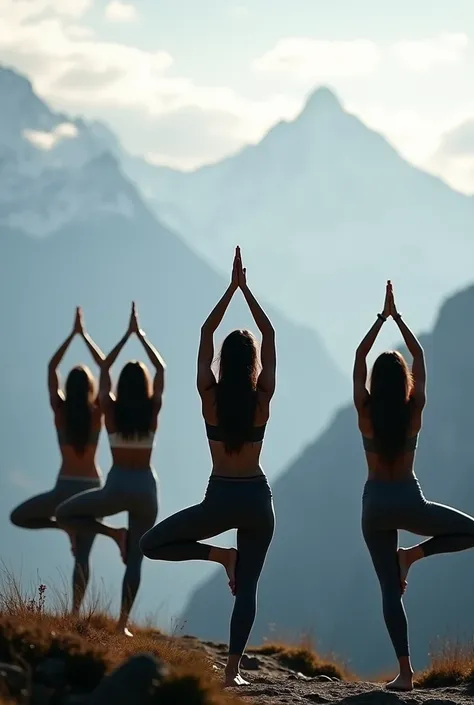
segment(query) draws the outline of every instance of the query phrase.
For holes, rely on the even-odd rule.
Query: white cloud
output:
[[[108,21],[113,22],[130,22],[136,20],[138,16],[138,14],[135,6],[131,4],[122,2],[119,0],[111,0],[105,8],[105,16]]]
[[[65,0],[69,5],[68,16],[54,14],[52,1],[48,3],[49,13],[36,18],[36,9],[29,5],[31,13],[15,13],[16,0],[0,0],[6,20],[0,26],[0,60],[26,73],[41,96],[64,111],[85,113],[92,117],[107,120],[120,134],[126,147],[134,152],[167,155],[182,159],[184,165],[220,158],[240,145],[260,139],[266,130],[280,118],[293,117],[302,102],[279,94],[265,100],[247,100],[227,86],[199,86],[187,77],[170,75],[168,71],[174,60],[167,52],[142,50],[138,47],[97,39],[89,26],[76,20],[79,4],[73,7],[73,0]],[[180,149],[184,130],[193,129],[190,116],[194,112],[196,116],[194,140],[209,146],[208,155],[197,149],[185,159]],[[41,136],[40,140],[45,146],[51,138]],[[169,141],[164,145],[163,134],[169,135]],[[39,0],[45,8],[47,0]],[[209,148],[214,138],[214,148]],[[87,6],[83,0],[82,10]]]
[[[34,19],[51,13],[66,17],[72,17],[76,18],[82,16],[87,9],[91,6],[93,0],[0,0],[0,15],[4,24],[17,21],[18,22]]]
[[[467,35],[463,33],[456,33],[454,34],[442,34],[437,37],[420,40],[410,40],[400,41],[393,45],[391,49],[392,54],[402,66],[412,71],[419,72],[426,72],[433,68],[444,65],[449,66],[460,64],[463,59],[464,50],[468,47],[469,41]]]
[[[47,151],[53,148],[57,143],[63,139],[70,139],[75,138],[78,134],[78,129],[73,123],[60,123],[55,129],[50,132],[39,131],[27,129],[23,131],[23,137],[36,147]]]
[[[428,163],[430,170],[442,176],[455,188],[466,193],[474,194],[474,119],[472,117],[457,124],[451,129],[443,134],[438,149]]]
[[[380,51],[375,43],[364,39],[348,41],[335,41],[319,40],[302,37],[290,37],[279,40],[273,48],[253,62],[253,68],[260,72],[287,74],[304,81],[311,81],[331,79],[337,77],[346,77],[366,75],[374,72],[380,59]]]

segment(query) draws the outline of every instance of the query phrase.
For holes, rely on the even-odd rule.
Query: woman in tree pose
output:
[[[96,383],[90,370],[83,365],[72,368],[66,380],[65,393],[61,392],[58,375],[58,368],[73,338],[78,335],[84,340],[96,363],[100,367],[105,357],[85,330],[81,309],[77,308],[73,330],[50,360],[48,367],[48,382],[50,402],[54,417],[61,458],[61,465],[54,489],[33,497],[16,508],[11,515],[13,525],[29,529],[61,528],[55,518],[57,506],[66,499],[86,490],[101,487],[102,477],[95,460],[102,421],[102,416],[98,400]],[[89,558],[95,536],[76,535],[72,530],[69,534],[75,562],[73,573],[73,613],[78,613],[89,579]]]
[[[133,636],[127,627],[129,614],[139,588],[143,556],[139,547],[140,537],[154,525],[158,510],[156,474],[150,463],[163,395],[165,366],[163,359],[139,327],[135,305],[133,304],[128,330],[102,364],[99,395],[101,407],[103,411],[113,460],[113,464],[103,488],[82,493],[63,503],[57,509],[57,521],[68,530],[92,537],[99,533],[112,538],[117,544],[126,567],[122,589],[121,610],[117,629],[128,636]],[[143,346],[155,371],[153,384],[146,366],[142,362],[129,361],[120,372],[115,396],[111,391],[110,369],[124,346],[132,334],[136,334]],[[128,511],[130,528],[115,528],[101,522],[97,519],[113,515]]]
[[[384,308],[356,351],[353,379],[355,404],[368,466],[368,479],[365,486],[362,505],[362,531],[381,586],[385,622],[399,662],[400,674],[386,686],[392,690],[407,691],[413,689],[413,673],[409,653],[407,620],[402,601],[409,569],[416,561],[435,554],[459,551],[474,547],[474,519],[460,511],[426,500],[414,472],[414,461],[418,435],[422,425],[422,414],[425,403],[425,387],[426,375],[423,349],[398,312],[395,304],[392,286],[388,281]],[[395,351],[384,352],[375,361],[371,374],[370,391],[366,388],[367,374],[366,359],[382,326],[389,316],[396,322],[413,360],[411,373],[403,356]],[[398,530],[405,530],[418,535],[433,537],[408,549],[398,548]]]
[[[173,561],[200,560],[220,563],[226,571],[235,601],[231,622],[229,653],[225,676],[226,686],[247,685],[239,673],[240,663],[255,617],[257,586],[274,530],[274,516],[271,490],[259,462],[266,425],[270,414],[270,402],[275,390],[276,368],[275,336],[272,324],[252,294],[246,282],[246,270],[242,268],[240,249],[236,248],[231,282],[223,296],[202,326],[197,368],[197,382],[213,465],[208,487],[203,501],[168,518],[146,533],[140,543],[144,555],[150,559]],[[221,348],[218,382],[212,370],[214,354],[213,336],[234,294],[239,287],[262,335],[260,358],[255,337],[248,330],[235,330],[226,337]],[[237,529],[237,549],[219,547],[199,542],[232,529]]]

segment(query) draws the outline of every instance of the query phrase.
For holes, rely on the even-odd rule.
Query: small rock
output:
[[[309,677],[300,672],[296,672],[298,673],[292,673],[288,676],[288,680],[297,680],[309,681],[313,680]]]
[[[55,694],[54,689],[41,683],[33,683],[31,701],[32,705],[50,705]]]
[[[67,695],[63,697],[61,701],[61,705],[89,705],[89,694],[83,694],[73,693]]]
[[[324,704],[325,703],[331,702],[331,699],[321,695],[318,693],[311,693],[307,695],[306,694],[305,698],[311,701],[311,702]]]
[[[29,701],[31,689],[29,674],[19,666],[4,663],[0,663],[0,689],[2,693],[10,695],[14,697],[20,705],[28,703]]]
[[[242,669],[247,670],[260,670],[262,663],[258,657],[254,656],[250,656],[243,654],[241,661],[241,665]]]
[[[152,705],[159,688],[168,673],[164,664],[159,661],[151,654],[138,654],[127,661],[102,680],[100,684],[93,692],[88,701],[88,705],[131,705]]]
[[[271,696],[277,696],[281,693],[280,692],[277,688],[273,687],[267,687],[269,688],[264,688],[259,691],[256,691],[256,694],[260,695]]]
[[[33,677],[35,682],[40,683],[46,686],[56,689],[61,689],[66,685],[67,677],[67,671],[65,662],[60,658],[47,657],[40,662],[36,668]]]

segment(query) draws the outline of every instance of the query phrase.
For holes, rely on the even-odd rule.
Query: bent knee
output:
[[[161,545],[159,537],[156,528],[151,529],[143,534],[139,541],[139,545],[140,551],[142,555],[148,558],[152,558],[155,556],[157,548]]]
[[[55,511],[55,515],[56,519],[70,517],[77,514],[77,512],[75,509],[75,496],[65,500],[61,503],[56,506]]]
[[[151,547],[151,543],[149,537],[150,531],[149,531],[142,535],[142,536],[139,541],[139,547],[140,551],[143,556],[148,557],[148,553]]]
[[[21,508],[15,508],[10,514],[10,522],[14,525],[18,527],[23,527],[25,523],[25,518],[21,510]]]

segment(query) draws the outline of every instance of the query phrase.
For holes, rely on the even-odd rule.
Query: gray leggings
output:
[[[174,514],[154,527],[141,538],[140,547],[146,557],[155,560],[177,561],[194,560],[208,560],[211,546],[199,542],[232,529],[237,529],[237,541],[238,559],[236,573],[236,594],[230,629],[229,654],[240,655],[244,652],[256,614],[257,586],[274,530],[274,514],[271,490],[264,476],[248,479],[223,478],[211,476],[205,497],[201,503]]]
[[[127,618],[139,588],[141,576],[141,566],[143,558],[139,545],[140,537],[154,525],[158,511],[157,482],[153,468],[124,468],[114,465],[110,470],[104,487],[83,492],[57,506],[56,514],[58,522],[64,528],[93,537],[97,534],[108,535],[109,528],[96,519],[125,512],[129,514],[128,538],[126,568],[122,587],[121,618]]]
[[[55,487],[48,492],[35,496],[18,506],[10,515],[11,522],[16,526],[29,529],[44,529],[48,528],[63,529],[58,524],[55,518],[56,509],[58,505],[73,496],[84,491],[101,487],[102,482],[101,478],[64,477],[60,476],[57,480]],[[75,561],[73,573],[73,611],[76,612],[80,607],[86,590],[90,575],[89,558],[95,535],[76,535],[75,540]]]
[[[406,480],[389,482],[370,480],[366,483],[363,497],[362,524],[363,535],[371,556],[380,584],[382,592],[384,620],[398,658],[409,656],[408,633],[406,614],[403,606],[397,553],[398,547],[398,530],[404,530],[423,536],[433,537],[420,544],[425,557],[442,553],[456,552],[474,547],[474,518],[450,507],[427,501],[416,478]]]

